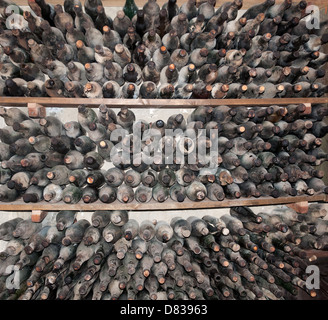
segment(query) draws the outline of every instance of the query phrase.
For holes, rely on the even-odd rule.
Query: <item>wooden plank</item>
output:
[[[309,203],[306,201],[301,201],[303,202],[299,202],[288,204],[286,205],[295,211],[299,213],[306,214],[308,211]]]
[[[33,210],[32,213],[31,218],[32,222],[34,222],[38,223],[42,222],[47,215],[47,211],[39,210]]]
[[[41,105],[37,103],[29,103],[27,104],[28,112],[29,117],[34,118],[42,118],[46,116],[46,107]]]
[[[312,110],[312,107],[311,103],[304,103],[304,104],[306,108],[304,112],[301,114],[309,115],[307,114],[311,114]]]
[[[0,97],[0,106],[25,106],[28,104],[34,103],[48,107],[70,107],[72,108],[82,104],[92,107],[97,107],[101,104],[105,104],[114,107],[128,106],[130,108],[192,108],[204,105],[211,106],[228,105],[233,107],[236,106],[266,106],[278,104],[279,105],[300,104],[304,103],[311,104],[328,104],[328,97],[322,98],[293,98],[271,99],[187,99],[117,99],[99,99],[77,98],[37,97]]]
[[[266,205],[285,204],[306,201],[312,202],[327,201],[327,195],[323,194],[311,196],[303,195],[305,196],[285,197],[273,198],[269,197],[253,198],[226,199],[222,201],[212,201],[207,199],[200,202],[194,202],[187,199],[183,202],[175,202],[170,199],[162,203],[152,200],[147,203],[139,203],[135,200],[130,203],[124,204],[118,201],[109,204],[103,203],[99,200],[90,204],[85,203],[82,201],[76,204],[67,204],[63,202],[54,203],[50,203],[43,201],[36,203],[25,203],[20,199],[14,202],[8,203],[0,203],[0,211],[23,211],[38,210],[47,211],[70,210],[95,211],[96,210],[121,210],[144,211],[156,211],[190,209],[206,209],[223,208],[235,206],[257,206]]]

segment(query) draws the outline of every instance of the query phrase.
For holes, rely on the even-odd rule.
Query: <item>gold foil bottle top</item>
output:
[[[84,88],[85,93],[86,92],[88,92],[92,91],[93,87],[93,86],[90,82],[86,84]]]
[[[84,46],[84,44],[82,40],[78,40],[77,42],[76,40],[76,46],[79,50],[80,49]]]

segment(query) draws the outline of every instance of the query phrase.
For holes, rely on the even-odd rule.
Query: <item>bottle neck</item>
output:
[[[125,5],[123,6],[127,6],[131,7],[132,6],[136,6],[135,1],[133,0],[126,0]]]

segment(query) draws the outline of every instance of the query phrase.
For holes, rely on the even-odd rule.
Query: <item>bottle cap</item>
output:
[[[213,88],[212,85],[206,85],[205,89],[207,92],[211,92]],[[210,109],[209,112],[210,114]]]
[[[69,164],[72,163],[72,159],[73,160],[71,156],[67,155],[66,155],[64,159],[65,164]]]
[[[46,79],[45,86],[46,88],[51,89],[55,86],[55,81],[52,79],[48,79],[47,81]]]
[[[313,91],[317,91],[319,88],[319,84],[315,83],[311,85],[311,90]]]
[[[114,88],[114,87],[112,82],[108,81],[104,86],[105,90],[109,92],[115,89]],[[102,112],[105,113],[107,112]]]
[[[129,26],[127,30],[127,33],[130,35],[134,35],[135,33],[135,28],[133,26]]]
[[[283,34],[279,39],[279,42],[282,44],[288,44],[291,40],[291,35],[288,33]]]
[[[94,49],[96,53],[101,54],[105,53],[104,52],[104,47],[101,45],[96,45]]]
[[[172,84],[168,84],[166,88],[167,88],[168,92],[172,92],[171,93],[175,91],[175,89],[173,85]]]
[[[129,196],[128,195],[124,195],[122,196],[122,200],[124,203],[128,203],[129,201]]]
[[[304,66],[303,69],[302,67],[300,71],[302,75],[304,75],[308,73],[310,69],[309,68],[308,66]]]
[[[160,52],[163,54],[165,54],[167,52],[167,48],[165,46],[161,46],[160,48]]]
[[[265,18],[265,14],[263,13],[259,13],[256,17],[256,19],[262,22],[263,22]]]
[[[42,20],[41,25],[40,23],[41,30],[42,28],[45,32],[45,30],[49,30],[51,27],[48,21],[46,20]]]
[[[291,68],[289,67],[284,67],[283,69],[283,73],[286,77],[287,76],[291,74]]]
[[[241,87],[241,91],[244,92],[246,92],[248,90],[248,86],[246,85],[242,85]]]
[[[243,17],[242,16],[239,20],[238,19],[239,23],[241,26],[245,26],[247,22],[247,18]]]
[[[216,30],[212,29],[209,33],[210,40],[211,39],[215,39],[215,38],[217,34]]]
[[[302,89],[302,85],[301,84],[297,84],[293,86],[294,91],[296,92],[300,92]]]
[[[180,49],[179,52],[179,56],[182,57],[186,57],[187,55],[187,51],[183,49]]]
[[[204,48],[201,48],[199,52],[200,56],[205,57],[207,57],[209,52],[208,53],[208,49]]]
[[[103,28],[103,32],[105,33],[109,33],[111,30],[109,26],[105,25]]]
[[[224,48],[220,49],[219,49],[218,53],[219,57],[225,57],[226,55],[226,49],[222,49]]]
[[[144,15],[144,10],[142,9],[138,9],[137,12],[137,16],[139,17],[143,17]]]
[[[120,54],[123,53],[124,49],[124,46],[121,44],[116,44],[115,49],[114,49],[116,53]]]
[[[92,91],[93,87],[93,84],[89,82],[90,83],[88,83],[85,85],[84,90],[85,92],[89,92]]]
[[[282,21],[282,17],[278,15],[279,16],[274,17],[273,19],[273,23],[277,25],[279,25]]]
[[[285,88],[284,86],[280,84],[280,85],[277,86],[277,90],[278,92],[282,92]]]
[[[138,196],[138,201],[142,203],[145,203],[147,200],[147,195],[143,193]]]
[[[223,84],[221,87],[221,91],[224,92],[228,92],[229,90],[229,85],[227,84]]]
[[[103,5],[98,5],[96,8],[98,14],[99,12],[99,14],[104,12],[104,8]]]
[[[131,63],[130,62],[127,66],[127,71],[130,72],[134,72],[135,70],[135,68],[133,64]]]
[[[55,173],[50,171],[50,172],[47,173],[47,178],[51,180],[55,178]]]
[[[261,94],[265,92],[265,87],[264,86],[260,86],[259,89],[259,93]]]
[[[71,81],[67,81],[65,84],[65,89],[70,92],[74,91],[75,87],[75,84]]]
[[[192,92],[194,88],[193,84],[186,84],[184,88],[184,90],[188,92]]]
[[[84,46],[84,42],[82,40],[78,40],[77,42],[76,40],[76,46],[79,50],[80,49]]]
[[[67,65],[68,69],[72,71],[73,70],[77,67],[76,66],[73,61],[70,61]]]
[[[235,32],[230,31],[229,33],[228,31],[227,38],[228,39],[230,39],[231,40],[235,38]]]
[[[233,2],[238,9],[238,10],[242,7],[243,3],[243,1],[241,0],[234,0]]]
[[[199,202],[200,201],[205,199],[206,195],[204,191],[198,191],[196,194],[196,198]],[[206,235],[208,233],[207,231]],[[204,229],[206,229],[205,227]]]
[[[91,71],[92,70],[92,66],[91,63],[87,63],[85,64],[85,68],[87,71]]]
[[[172,72],[176,70],[176,68],[174,64],[170,64],[168,67],[168,70],[172,71]]]
[[[32,16],[30,11],[25,11],[23,12],[23,16],[27,21],[29,17],[30,18]]]
[[[120,20],[124,18],[125,16],[125,14],[123,10],[119,10],[117,13],[118,20],[119,18]]]
[[[315,51],[311,53],[311,55],[312,59],[316,59],[320,56],[320,52],[319,51]]]
[[[161,194],[159,196],[158,194],[157,201],[161,203],[165,201],[166,199],[165,195]]]
[[[196,70],[196,69],[195,65],[191,63],[191,64],[188,65],[188,71],[192,72]]]
[[[176,37],[177,35],[177,31],[173,29],[169,31],[169,35],[172,39],[172,37]]]
[[[187,17],[185,13],[179,13],[178,16],[178,20],[181,22],[185,21],[186,19],[187,21]]]

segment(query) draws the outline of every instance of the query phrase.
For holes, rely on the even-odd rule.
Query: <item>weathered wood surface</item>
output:
[[[123,210],[142,211],[155,210],[159,211],[163,210],[202,209],[228,208],[234,206],[255,206],[281,204],[295,203],[299,202],[310,201],[308,202],[328,201],[328,197],[324,193],[319,195],[309,196],[282,197],[276,198],[267,197],[253,198],[226,199],[222,201],[213,201],[206,199],[199,202],[194,202],[187,199],[181,203],[173,201],[169,199],[162,203],[152,200],[147,203],[139,203],[135,200],[125,204],[118,201],[108,204],[104,203],[99,200],[93,203],[88,204],[83,202],[82,200],[76,204],[67,204],[63,201],[56,203],[51,203],[44,201],[36,203],[25,203],[20,199],[14,202],[8,203],[0,203],[0,211],[32,211],[36,210],[47,211],[70,210],[95,211],[96,210]]]
[[[328,104],[328,97],[318,98],[292,98],[270,99],[99,99],[77,98],[38,97],[0,97],[0,106],[27,106],[27,104],[38,104],[47,107],[75,107],[82,104],[97,107],[101,104],[105,104],[114,107],[119,107],[126,106],[130,108],[192,108],[203,105],[214,106],[222,105],[235,106],[264,106],[273,105],[306,104]]]

